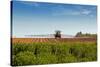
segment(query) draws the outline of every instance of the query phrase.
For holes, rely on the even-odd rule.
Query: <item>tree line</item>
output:
[[[85,33],[79,32],[74,36],[77,37],[97,37],[97,34]]]

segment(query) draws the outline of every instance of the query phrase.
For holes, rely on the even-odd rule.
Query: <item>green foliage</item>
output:
[[[27,51],[23,52],[19,52],[16,56],[13,56],[13,63],[12,61],[13,65],[17,65],[15,66],[19,65],[22,66],[20,65],[24,65],[37,64],[35,63],[36,59],[35,55],[31,52]]]
[[[37,44],[36,47],[36,53],[39,54],[51,54],[51,50],[52,50],[50,45],[49,44],[45,44],[41,43],[39,44]]]
[[[37,56],[37,64],[46,64],[57,63],[57,56],[52,54],[41,54]]]
[[[66,43],[36,43],[28,44],[20,43],[16,43],[11,46],[13,46],[12,49],[12,65],[16,66],[23,65],[31,65],[31,64],[35,65],[38,64],[36,65],[41,64],[49,64],[60,63],[64,63],[79,62],[94,61],[98,60],[97,59],[97,47],[96,43],[92,42],[78,42],[68,43],[64,42]]]
[[[73,55],[70,54],[63,59],[65,59],[64,62],[70,63],[74,62],[78,62],[76,57]]]

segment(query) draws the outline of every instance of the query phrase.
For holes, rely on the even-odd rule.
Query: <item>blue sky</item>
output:
[[[20,1],[13,1],[13,18],[12,25],[13,31],[12,29],[13,35],[13,36],[20,37],[24,36],[25,35],[34,35],[49,34],[53,34],[55,30],[61,30],[62,32],[62,34],[73,35],[75,35],[77,32],[82,31],[84,33],[96,33],[97,31],[97,7],[93,5],[83,5],[67,4],[51,3],[36,2]]]

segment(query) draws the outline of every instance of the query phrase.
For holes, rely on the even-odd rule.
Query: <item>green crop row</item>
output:
[[[81,62],[96,61],[97,59],[97,47],[96,43],[90,42],[91,43],[86,42],[82,43],[80,42],[76,42],[74,43],[33,43],[29,44],[23,43],[16,43],[12,44],[12,65],[14,66],[29,65],[34,65],[45,64],[49,64],[64,63],[68,63],[77,62]]]

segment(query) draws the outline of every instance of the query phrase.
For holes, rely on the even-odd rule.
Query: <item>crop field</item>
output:
[[[30,65],[34,65],[49,64],[65,63],[85,62],[96,61],[97,59],[97,39],[95,38],[63,38],[59,39],[49,38],[12,38],[12,65],[15,66]]]
[[[62,42],[60,43],[65,42],[96,42],[96,38],[63,38],[59,39],[51,38],[13,38],[12,41],[12,43],[20,43],[18,42],[23,43],[32,43],[41,42],[42,43],[46,42],[49,43],[47,42],[52,43]]]

